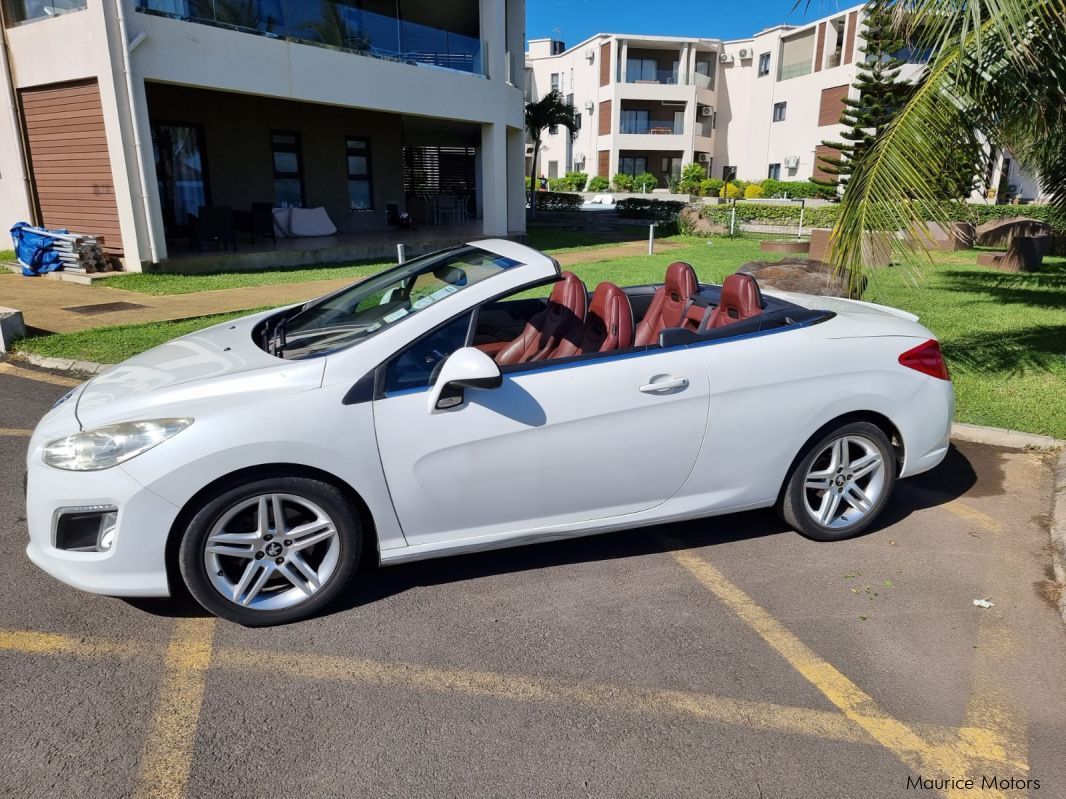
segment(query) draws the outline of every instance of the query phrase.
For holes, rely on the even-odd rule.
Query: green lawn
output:
[[[283,268],[259,271],[200,274],[162,273],[131,273],[108,277],[105,286],[153,295],[183,294],[262,285],[281,284],[351,277],[362,277],[378,271],[391,263],[387,261],[373,261],[328,266]]]
[[[974,252],[936,255],[936,262],[917,275],[898,266],[874,272],[865,299],[913,311],[940,339],[952,371],[958,398],[957,420],[1066,437],[1066,257],[1048,257],[1044,271],[1037,274],[1010,274],[976,267]],[[591,287],[601,280],[630,284],[661,281],[666,266],[676,259],[690,262],[704,282],[718,282],[748,260],[760,259],[758,239],[705,239],[674,237],[683,247],[652,256],[638,256],[581,264],[571,268]],[[114,362],[178,335],[243,314],[235,314],[180,321],[126,326],[79,333],[30,338],[16,345],[20,350],[79,359]],[[537,243],[551,251],[590,246],[587,237],[537,232]],[[334,269],[361,270],[349,274],[365,274],[372,266],[361,265],[314,270],[273,272],[294,281],[341,274]],[[217,275],[211,279],[242,279],[245,275]],[[141,276],[131,275],[119,279],[128,280]]]

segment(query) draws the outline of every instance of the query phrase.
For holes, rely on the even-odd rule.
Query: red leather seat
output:
[[[691,265],[683,262],[675,262],[669,266],[666,273],[664,285],[656,291],[651,303],[635,334],[635,346],[655,345],[662,329],[680,327],[684,326],[685,312],[692,295],[698,292],[699,288],[697,278]]]
[[[756,281],[750,274],[737,273],[727,277],[722,284],[720,300],[707,322],[706,329],[720,328],[729,324],[751,318],[762,313],[762,301],[761,292]]]
[[[611,283],[604,282],[597,285],[591,301],[580,338],[563,341],[552,354],[551,358],[560,358],[574,355],[609,351],[633,346],[634,335],[633,314],[629,300],[621,288]]]
[[[548,357],[559,344],[568,338],[580,340],[587,309],[587,290],[583,282],[571,272],[563,272],[561,280],[554,285],[546,308],[528,321],[520,336],[495,355],[496,364],[504,365],[542,360]]]

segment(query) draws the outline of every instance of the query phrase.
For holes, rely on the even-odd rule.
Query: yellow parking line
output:
[[[778,621],[707,561],[690,551],[676,548],[679,543],[664,536],[660,539],[679,564],[736,614],[795,669],[850,719],[918,774],[950,777],[968,774],[975,759],[994,761],[1003,753],[980,737],[970,741],[966,752],[956,744],[930,744],[906,724],[890,716],[867,694],[831,664],[820,657]],[[949,789],[943,793],[952,799],[969,795],[967,791]],[[988,791],[982,795],[989,797],[1003,797],[1000,791]]]
[[[127,658],[142,657],[151,652],[151,648],[143,642],[81,637],[59,634],[29,631],[0,630],[0,650],[17,651],[31,654],[50,655],[70,655],[89,658],[100,657],[112,657]]]
[[[31,436],[33,431],[29,429],[11,428],[4,428],[0,427],[0,437],[27,437]]]
[[[62,386],[73,387],[80,385],[84,380],[69,378],[45,372],[28,369],[5,362],[0,364],[0,374],[7,374],[15,377]]]
[[[1002,532],[1003,525],[996,519],[958,500],[953,500],[937,506],[959,517],[976,523],[990,532]]]
[[[137,799],[178,799],[183,798],[191,767],[193,750],[205,688],[207,670],[211,662],[215,619],[193,618],[178,620],[166,654],[164,676],[154,720],[141,756],[139,775],[133,794]]]

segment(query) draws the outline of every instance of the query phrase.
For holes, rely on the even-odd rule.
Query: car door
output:
[[[433,414],[428,409],[428,378],[421,374],[415,387],[402,364],[436,361],[441,348],[431,342],[423,346],[428,358],[403,354],[386,370],[385,391],[374,401],[374,416],[380,456],[394,506],[409,545],[536,531],[550,534],[545,528],[621,516],[653,508],[673,496],[687,480],[702,445],[708,416],[709,388],[706,370],[694,353],[678,348],[589,357],[579,360],[505,367],[500,388],[466,391],[463,405]]]

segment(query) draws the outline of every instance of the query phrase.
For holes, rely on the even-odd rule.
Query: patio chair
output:
[[[248,233],[251,243],[255,243],[256,236],[271,239],[276,246],[276,235],[272,203],[252,203],[250,211],[233,211],[234,224],[237,230]]]
[[[233,214],[231,208],[224,206],[200,206],[192,226],[194,243],[197,250],[202,251],[204,241],[214,241],[224,248],[229,244],[235,253],[237,249]]]

